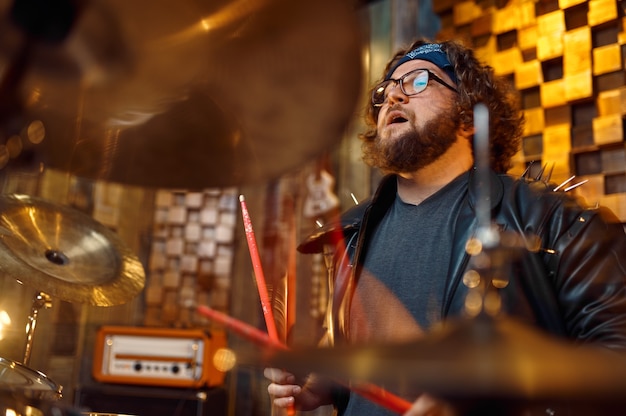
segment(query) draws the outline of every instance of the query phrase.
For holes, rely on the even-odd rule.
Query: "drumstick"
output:
[[[289,350],[289,347],[279,341],[273,339],[263,332],[252,326],[244,322],[231,317],[225,314],[202,305],[197,307],[197,312],[216,322],[220,323],[237,334],[248,340],[265,347],[272,347],[284,350]],[[409,410],[411,403],[387,391],[380,387],[370,383],[364,383],[357,385],[348,385],[338,381],[336,382],[367,399],[379,405],[397,413],[402,414]]]
[[[223,313],[208,307],[200,305],[196,308],[198,312],[211,320],[221,324],[246,339],[253,342],[258,345],[271,347],[283,350],[288,350],[288,348],[285,344],[270,337],[264,332],[254,327]]]
[[[265,278],[262,267],[250,216],[246,205],[244,195],[239,196],[245,232],[255,275],[257,287],[259,294],[262,308],[269,336],[276,341],[279,342],[278,334],[273,314],[266,287]]]
[[[270,338],[277,342],[280,342],[272,309],[267,292],[264,274],[262,267],[250,216],[246,205],[244,196],[241,194],[239,198],[241,206],[245,232],[256,278],[257,287],[261,302],[263,313]],[[291,405],[287,410],[287,416],[295,415],[295,409]]]

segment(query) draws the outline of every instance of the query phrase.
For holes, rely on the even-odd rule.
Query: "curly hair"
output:
[[[490,162],[492,169],[500,173],[505,173],[512,165],[512,158],[520,148],[523,131],[524,118],[519,106],[519,97],[516,91],[508,81],[495,75],[492,67],[480,63],[471,49],[456,41],[445,41],[440,43],[454,69],[457,79],[458,99],[455,103],[455,109],[460,115],[460,121],[462,125],[473,126],[473,109],[476,104],[483,103],[489,111],[490,129]],[[365,142],[373,140],[377,134],[376,126],[379,109],[370,102],[365,111],[365,121],[368,130],[358,136]],[[399,50],[389,62],[383,73],[383,77],[405,54],[421,45],[431,43],[423,38],[412,43],[408,48]]]

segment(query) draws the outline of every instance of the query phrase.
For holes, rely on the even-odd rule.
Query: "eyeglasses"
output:
[[[459,92],[457,90],[428,69],[417,69],[407,73],[398,79],[391,79],[383,81],[374,88],[371,99],[373,105],[376,107],[382,106],[386,100],[390,92],[398,83],[402,92],[407,96],[413,96],[418,94],[425,90],[428,85],[430,78],[455,92]]]

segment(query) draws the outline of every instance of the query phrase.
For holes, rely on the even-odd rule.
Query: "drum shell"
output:
[[[51,403],[39,400],[27,400],[23,397],[15,397],[21,395],[10,392],[0,391],[0,414],[3,415],[28,416],[46,416],[50,415]]]
[[[135,415],[124,414],[114,413],[109,413],[91,412],[84,412],[80,414],[83,416],[137,416]]]
[[[17,362],[0,357],[0,414],[15,414],[19,416],[41,416],[48,415],[51,408],[61,397],[62,387],[50,379],[42,373],[31,369]]]

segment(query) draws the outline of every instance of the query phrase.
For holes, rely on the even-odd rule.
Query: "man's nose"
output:
[[[402,90],[399,83],[396,83],[392,86],[391,86],[387,96],[387,102],[391,104],[394,103],[400,102],[404,102],[408,101],[408,97]]]

